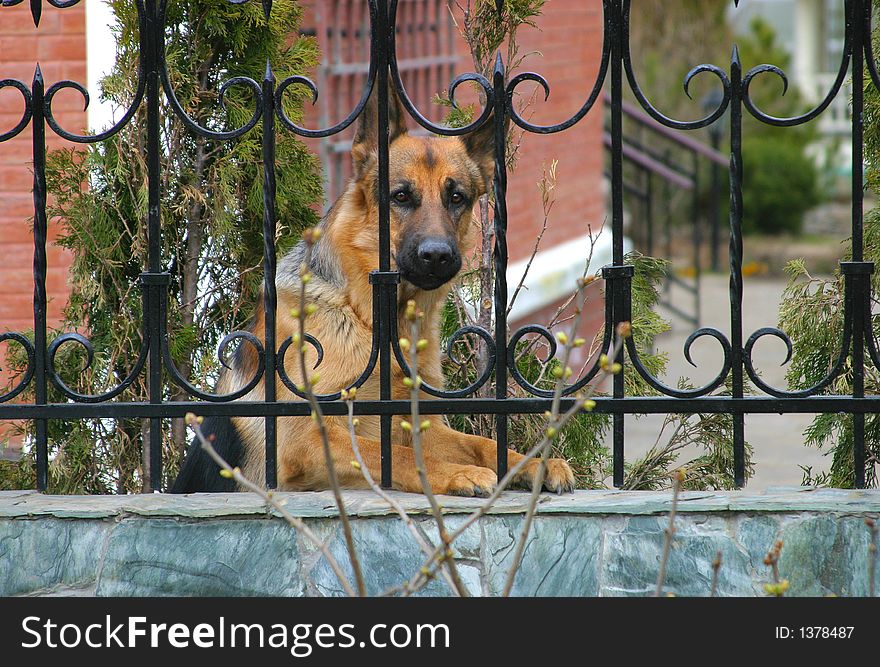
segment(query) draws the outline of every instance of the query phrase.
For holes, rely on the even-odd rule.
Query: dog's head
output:
[[[418,137],[407,134],[404,109],[392,88],[389,92],[389,169],[391,249],[403,279],[420,289],[433,290],[443,286],[456,276],[462,265],[461,254],[468,242],[473,208],[479,197],[485,193],[494,171],[493,148],[493,124],[490,120],[479,129],[462,137]],[[360,118],[352,149],[355,179],[368,206],[378,207],[378,107],[376,87]]]

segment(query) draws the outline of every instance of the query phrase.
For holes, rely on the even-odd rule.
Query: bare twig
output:
[[[556,199],[551,196],[556,186],[556,168],[559,160],[552,160],[548,175],[546,166],[541,180],[538,184],[542,198],[543,219],[542,226],[526,266],[509,302],[506,313],[509,315],[526,280],[532,264],[539,250],[540,244],[547,229],[550,215]]]
[[[348,553],[351,563],[359,596],[364,597],[367,593],[351,530],[350,523],[345,507],[331,450],[325,421],[319,404],[314,393],[314,384],[318,379],[317,373],[310,376],[305,357],[305,320],[307,315],[314,311],[315,305],[306,303],[306,286],[310,280],[309,266],[312,249],[320,237],[320,229],[311,227],[303,232],[302,237],[306,245],[306,249],[300,271],[300,299],[299,308],[295,309],[293,316],[298,319],[299,331],[293,341],[298,353],[302,382],[302,388],[311,407],[312,415],[320,434],[329,482],[338,510]]]
[[[777,540],[772,548],[768,553],[764,560],[765,565],[771,566],[773,582],[765,584],[764,588],[767,593],[776,597],[783,597],[789,587],[789,583],[787,579],[780,579],[778,567],[778,563],[781,553],[784,544],[782,540]]]
[[[665,539],[660,563],[654,597],[659,597],[662,595],[669,555],[671,550],[675,529],[675,520],[680,491],[685,475],[683,470],[679,469],[673,472],[673,496],[672,503],[669,515],[669,522],[665,531]]]
[[[559,433],[559,414],[560,404],[566,381],[571,375],[572,371],[568,364],[571,353],[574,348],[583,345],[584,340],[576,337],[581,315],[586,298],[586,287],[593,281],[581,278],[578,284],[578,293],[581,298],[576,310],[576,314],[570,328],[570,336],[561,332],[557,333],[557,340],[564,345],[563,359],[555,373],[556,379],[551,410],[545,432],[545,444],[540,453],[540,463],[537,474],[533,478],[531,494],[510,569],[508,573],[502,595],[508,598],[521,562],[546,474],[550,447]],[[614,359],[621,348],[623,339],[628,330],[621,327],[611,357],[606,357],[602,365],[603,373],[612,374],[621,370],[618,364],[608,363],[607,359]],[[589,384],[586,399],[590,399],[599,383]],[[583,402],[584,407],[588,407],[593,404]]]
[[[875,520],[866,517],[865,522],[870,532],[870,542],[868,548],[868,566],[869,588],[869,597],[875,597],[875,585],[877,554],[877,547],[878,527]]]
[[[430,420],[421,421],[419,410],[419,395],[421,380],[418,374],[418,354],[427,344],[427,340],[419,339],[419,321],[424,315],[417,311],[415,301],[409,300],[405,312],[405,318],[410,324],[411,341],[402,338],[400,342],[405,352],[408,347],[410,352],[410,377],[403,380],[410,390],[411,400],[411,422],[401,420],[401,427],[411,433],[412,445],[416,462],[416,469],[425,495],[431,508],[432,514],[437,524],[439,538],[445,549],[443,553],[445,566],[453,585],[455,592],[462,597],[469,597],[469,592],[460,579],[451,548],[452,542],[446,528],[441,508],[432,491],[427,475],[422,439],[422,433],[430,427]]]
[[[299,518],[292,515],[275,499],[274,495],[246,478],[238,467],[233,468],[222,458],[204,434],[200,425],[200,418],[189,412],[184,419],[192,427],[203,451],[207,453],[216,463],[220,467],[222,476],[234,480],[241,486],[257,494],[268,504],[278,511],[291,527],[303,534],[313,545],[321,551],[346,593],[353,598],[356,594],[339,564],[330,551],[328,546]]]
[[[450,544],[460,537],[468,528],[490,511],[502,494],[532,460],[548,447],[552,437],[545,432],[542,440],[525,453],[522,458],[513,466],[509,468],[507,474],[499,481],[494,490],[482,505],[465,518],[455,531],[448,536]],[[440,545],[423,564],[411,580],[401,587],[411,592],[415,592],[429,581],[435,571],[444,552],[444,545]],[[591,410],[594,406],[594,402],[590,399],[579,398],[572,405],[557,421],[557,430],[561,431],[568,423],[572,419],[584,410]]]
[[[544,438],[527,452],[520,461],[508,469],[507,473],[498,483],[495,489],[481,506],[468,515],[455,531],[450,536],[450,543],[454,542],[472,525],[490,511],[501,495],[519,475],[528,463],[543,451],[549,441],[549,437],[545,434]],[[426,575],[434,570],[442,553],[443,545],[437,547],[428,559],[423,564],[419,571],[406,586],[413,591],[417,590],[426,583]],[[576,400],[571,407],[561,416],[558,422],[560,430],[565,427],[570,420],[590,405],[589,400]]]
[[[426,556],[430,556],[434,548],[427,538],[424,532],[412,519],[403,506],[382,488],[374,479],[362,457],[357,440],[356,429],[357,421],[354,417],[353,411],[356,394],[356,390],[353,388],[349,390],[343,390],[343,399],[347,402],[348,412],[348,421],[349,433],[353,452],[355,457],[352,466],[359,469],[372,491],[385,501],[398,515]],[[454,585],[447,575],[447,581],[454,591]]]

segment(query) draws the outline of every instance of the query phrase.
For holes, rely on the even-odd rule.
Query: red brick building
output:
[[[602,111],[597,108],[575,127],[555,135],[525,135],[508,189],[509,255],[514,275],[531,253],[544,221],[538,185],[545,166],[558,159],[555,205],[541,247],[542,253],[585,235],[590,224],[594,231],[604,222]],[[520,36],[521,52],[541,52],[526,59],[524,67],[542,73],[553,90],[549,102],[538,101],[529,112],[532,123],[550,124],[575,114],[591,89],[599,63],[602,41],[601,0],[549,0],[538,23],[540,30],[523,29]],[[40,27],[35,29],[27,3],[0,9],[0,79],[13,78],[29,84],[39,61],[47,86],[65,78],[87,84],[87,51],[107,37],[106,29],[95,35],[86,30],[86,11],[93,11],[98,3],[89,0],[63,10],[44,4]],[[0,331],[22,331],[33,327],[33,240],[28,220],[32,215],[31,133],[27,129],[14,140],[0,144],[0,254]],[[456,74],[474,70],[468,50],[453,23],[446,0],[400,0],[398,54],[407,87],[422,112],[439,121],[443,110],[429,102]],[[352,96],[359,92],[367,58],[365,3],[360,0],[310,0],[305,27],[313,26],[326,60],[316,76],[322,94],[315,122],[337,121],[346,116]],[[533,322],[545,321],[571,283],[559,284],[560,261],[579,273],[585,257],[577,249],[537,259],[529,297],[533,304],[523,317]],[[68,293],[66,281],[70,260],[65,251],[50,243],[48,254],[49,325],[57,324]],[[347,148],[344,137],[313,144],[324,160],[329,191],[337,191],[347,163]],[[80,95],[64,90],[52,105],[62,126],[78,131],[88,125]],[[21,117],[22,99],[16,89],[0,89],[0,132],[11,129]],[[48,130],[49,149],[67,144]],[[602,317],[598,304],[588,328],[595,330]],[[600,264],[611,260],[603,255]]]

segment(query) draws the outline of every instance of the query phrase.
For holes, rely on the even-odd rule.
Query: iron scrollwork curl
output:
[[[766,113],[759,109],[750,96],[750,85],[754,78],[761,74],[766,73],[774,74],[780,78],[783,84],[782,95],[786,94],[789,84],[788,77],[782,69],[772,64],[764,64],[753,67],[745,75],[742,83],[743,103],[753,117],[762,122],[773,126],[786,127],[796,126],[813,120],[827,109],[839,92],[847,76],[852,52],[850,31],[847,29],[841,62],[835,81],[830,89],[824,97],[815,107],[800,115],[789,117],[777,117]],[[848,17],[851,12],[847,11]]]
[[[283,107],[283,96],[288,87],[295,84],[306,86],[312,94],[312,105],[316,103],[319,97],[319,91],[315,83],[308,76],[296,75],[285,78],[277,87],[275,93],[275,104],[276,114],[282,125],[299,136],[311,138],[321,138],[340,133],[352,124],[362,112],[368,102],[376,77],[377,68],[378,32],[376,28],[376,17],[377,11],[376,0],[368,0],[371,29],[371,44],[367,78],[360,98],[354,109],[341,121],[328,128],[310,129],[300,126],[290,119]]]
[[[631,0],[625,0],[623,14],[622,38],[623,46],[622,52],[623,66],[631,89],[642,108],[656,121],[669,128],[680,130],[694,130],[709,126],[723,116],[729,105],[731,97],[731,85],[730,80],[726,72],[718,66],[710,64],[702,64],[695,67],[688,72],[684,79],[683,85],[685,94],[690,98],[689,86],[692,80],[698,75],[705,72],[713,74],[718,78],[722,86],[722,97],[717,107],[707,115],[700,119],[692,121],[683,121],[670,118],[657,109],[648,99],[642,90],[634,71],[629,40],[630,10]]]
[[[0,133],[0,142],[5,142],[15,137],[25,129],[33,116],[32,103],[32,95],[30,90],[23,82],[13,79],[4,79],[0,81],[0,90],[9,87],[14,88],[21,93],[25,103],[23,113],[21,118],[15,126],[10,130]]]
[[[509,82],[507,87],[508,113],[513,122],[526,131],[539,134],[550,134],[560,132],[571,127],[580,121],[594,106],[602,91],[607,74],[611,51],[611,15],[607,3],[603,3],[603,19],[604,25],[602,50],[597,77],[586,100],[578,111],[571,117],[561,122],[550,125],[542,125],[534,124],[524,119],[514,107],[512,101],[515,89],[523,82],[530,81],[537,83],[541,86],[545,94],[544,101],[549,99],[551,88],[547,80],[540,74],[533,72],[525,72],[517,75]]]
[[[138,27],[140,38],[140,48],[138,52],[137,79],[137,87],[132,101],[121,118],[109,128],[99,133],[82,135],[70,132],[61,127],[54,115],[52,108],[53,99],[60,90],[67,89],[74,89],[84,97],[84,112],[88,109],[90,102],[90,95],[87,89],[80,83],[68,80],[57,82],[46,91],[44,102],[44,112],[47,123],[57,135],[69,141],[77,143],[95,143],[106,139],[116,134],[131,121],[143,99],[146,87],[146,77],[143,59],[145,37],[147,29],[146,24],[146,11],[144,0],[135,0],[138,17]]]
[[[169,76],[165,51],[161,44],[158,53],[159,76],[168,101],[175,114],[184,124],[188,128],[200,136],[209,139],[220,141],[238,138],[246,134],[256,126],[262,115],[264,102],[261,85],[251,78],[242,76],[233,77],[222,84],[218,92],[218,99],[221,109],[225,109],[225,93],[231,86],[242,85],[250,89],[254,96],[255,108],[251,118],[241,127],[226,131],[217,131],[201,126],[198,122],[188,115],[174,92]],[[167,8],[167,0],[162,0],[159,8],[158,19],[158,24],[164,28],[166,20]]]
[[[173,382],[195,397],[210,402],[229,402],[244,396],[257,386],[265,372],[265,349],[261,342],[253,333],[246,331],[235,331],[228,334],[221,340],[218,346],[218,359],[225,368],[230,369],[227,360],[226,352],[229,346],[233,341],[241,339],[244,344],[249,344],[255,349],[258,359],[257,367],[252,378],[243,386],[232,392],[225,394],[216,394],[202,391],[185,379],[176,367],[170,354],[166,330],[162,342],[162,353],[165,366]],[[162,321],[166,321],[163,316]]]
[[[850,310],[849,304],[845,305],[844,326],[841,345],[841,350],[835,363],[823,379],[811,386],[802,390],[794,391],[787,391],[778,389],[764,382],[756,370],[752,356],[754,347],[758,340],[766,336],[772,336],[782,341],[786,347],[786,356],[780,365],[784,366],[791,360],[793,353],[793,347],[790,339],[786,333],[775,327],[765,327],[757,330],[749,337],[744,347],[743,361],[749,378],[763,391],[775,397],[782,398],[794,398],[805,397],[817,394],[828,386],[843,372],[847,357],[849,353],[851,337]]]
[[[83,394],[71,388],[61,377],[56,367],[56,359],[58,352],[63,345],[70,342],[80,345],[86,352],[86,362],[80,372],[86,371],[91,365],[94,358],[94,349],[90,340],[78,332],[69,332],[57,336],[49,345],[47,349],[47,374],[51,382],[63,395],[77,402],[90,403],[104,402],[117,396],[133,383],[144,367],[148,356],[150,341],[146,334],[141,345],[138,358],[131,372],[117,385],[108,391],[98,394]]]
[[[33,343],[25,336],[16,332],[5,332],[0,334],[0,343],[7,341],[15,341],[23,347],[27,356],[27,364],[24,372],[16,384],[9,390],[0,395],[0,403],[11,400],[20,394],[28,385],[32,379],[35,371],[36,353]]]
[[[871,26],[870,3],[865,3],[865,15],[861,17],[854,17],[854,7],[851,0],[846,0],[845,4],[846,26],[841,61],[835,80],[830,89],[816,106],[802,114],[790,117],[777,117],[766,113],[757,107],[750,96],[750,84],[755,77],[763,73],[776,74],[783,82],[782,96],[788,91],[788,77],[782,69],[774,65],[764,64],[754,67],[747,72],[743,80],[743,104],[756,119],[770,125],[785,127],[800,125],[815,119],[829,107],[845,82],[852,57],[862,58],[863,53],[853,54],[852,36],[855,20],[861,20],[866,29],[866,34],[871,35]],[[867,39],[864,47],[867,66],[876,86],[880,87],[880,82],[873,59],[871,40]]]
[[[475,120],[461,127],[450,127],[433,123],[419,111],[407,93],[400,72],[397,55],[396,32],[392,29],[389,36],[390,48],[389,58],[391,79],[401,103],[413,119],[425,129],[443,136],[460,136],[481,128],[488,120],[492,113],[494,102],[494,92],[492,84],[482,75],[474,72],[462,74],[454,78],[448,88],[448,97],[454,108],[458,108],[455,98],[455,92],[461,84],[467,81],[471,81],[479,85],[484,93],[486,102],[481,112]],[[395,27],[398,0],[391,0],[389,8],[390,25]]]
[[[42,12],[42,0],[30,0],[30,9],[34,25],[39,28]],[[49,4],[55,8],[64,9],[77,5],[82,0],[48,0]],[[5,7],[15,6],[20,4],[25,0],[2,0],[0,6]]]
[[[727,377],[732,366],[732,347],[726,336],[716,328],[710,327],[703,327],[691,333],[684,343],[684,357],[692,366],[697,367],[691,357],[690,351],[693,343],[701,337],[708,336],[717,340],[721,346],[723,354],[723,367],[714,378],[702,386],[692,389],[677,389],[664,384],[650,373],[641,362],[634,338],[631,336],[626,339],[625,346],[633,367],[650,386],[661,393],[677,398],[694,398],[706,395],[721,386]]]
[[[488,353],[486,366],[477,378],[467,386],[456,390],[445,390],[431,385],[423,380],[419,388],[427,394],[440,398],[462,398],[470,395],[486,384],[495,367],[497,351],[494,338],[484,329],[477,326],[467,325],[456,330],[448,339],[446,349],[447,358],[460,367],[464,366],[465,362],[457,357],[453,349],[456,343],[468,335],[476,335],[486,344]],[[411,369],[399,344],[399,337],[398,324],[396,319],[392,322],[391,331],[391,344],[394,355],[401,369],[406,376],[411,376]]]
[[[277,352],[277,372],[282,382],[292,393],[303,399],[308,399],[308,395],[298,387],[288,374],[286,368],[286,355],[293,344],[293,337],[289,336],[282,343]],[[379,356],[379,327],[373,327],[371,343],[370,356],[364,369],[355,381],[345,389],[360,388],[373,373]],[[324,354],[323,346],[317,338],[306,332],[303,339],[315,349],[317,356],[313,369],[317,369],[323,360]],[[330,394],[314,394],[317,401],[333,401],[341,398],[341,390]],[[374,290],[373,299],[373,305],[374,323],[378,317],[379,305],[379,299],[378,292]]]
[[[557,349],[556,339],[548,328],[537,324],[532,324],[521,327],[512,334],[509,340],[507,354],[507,366],[511,375],[518,384],[533,395],[551,399],[555,393],[551,390],[542,389],[527,380],[522,374],[516,362],[517,345],[526,335],[536,334],[547,341],[548,347],[548,355],[545,364],[556,355]],[[579,391],[596,376],[602,366],[597,358],[589,371],[563,390],[562,395],[567,396]],[[609,349],[611,338],[611,318],[606,316],[602,345],[600,349],[605,350]]]

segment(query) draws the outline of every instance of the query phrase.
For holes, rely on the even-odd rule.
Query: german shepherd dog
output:
[[[475,226],[472,217],[474,203],[486,192],[494,172],[492,122],[462,137],[418,137],[407,134],[404,111],[396,94],[389,91],[389,154],[392,267],[400,272],[398,311],[399,332],[409,331],[403,310],[410,299],[424,315],[421,335],[429,342],[420,356],[420,375],[433,386],[443,386],[438,318],[454,279],[462,266],[461,251],[472,247]],[[369,361],[373,336],[371,271],[378,268],[378,112],[375,88],[361,116],[352,148],[353,178],[320,225],[321,234],[310,255],[307,302],[318,306],[306,319],[306,331],[320,341],[326,353],[314,391],[329,394],[352,385]],[[427,475],[433,493],[485,497],[496,484],[496,441],[452,430],[440,416],[430,416],[431,427],[423,434]],[[278,417],[277,461],[279,490],[291,491],[327,489],[329,483],[320,433],[310,417]],[[202,429],[223,457],[256,484],[265,484],[264,419],[256,417],[206,418]],[[277,273],[277,340],[282,341],[300,329],[290,311],[300,307],[300,270],[306,247],[302,241],[279,262]],[[194,440],[171,492],[235,491],[235,482],[219,476],[219,469]],[[340,485],[345,488],[368,488],[362,474],[349,463],[354,459],[346,417],[326,417],[326,427]],[[393,489],[422,493],[409,433],[400,428],[400,417],[392,423]],[[257,351],[243,343],[219,379],[218,391],[232,392],[245,385],[258,369]],[[380,417],[360,416],[357,431],[358,446],[373,478],[380,479]],[[544,488],[561,493],[573,489],[574,475],[565,460],[549,459]],[[402,369],[393,361],[392,372],[393,398],[408,399]],[[379,399],[378,370],[358,389],[358,399]],[[514,485],[530,487],[540,462],[533,460],[522,471]],[[249,330],[262,340],[265,323],[261,300]],[[296,384],[302,383],[295,355],[287,355],[286,370]],[[278,401],[300,400],[279,379],[276,384]],[[242,399],[257,401],[265,399],[262,382]],[[523,456],[508,449],[508,466],[514,466]],[[315,353],[309,346],[307,354],[308,367],[315,365]]]

